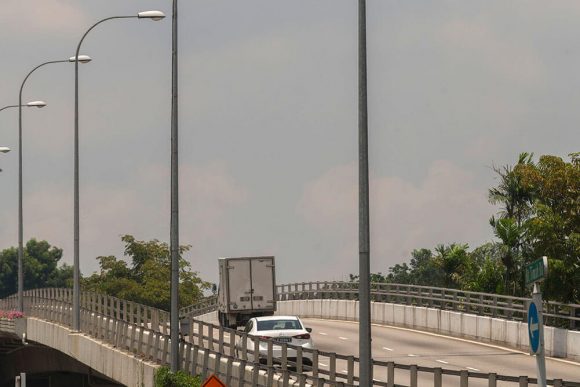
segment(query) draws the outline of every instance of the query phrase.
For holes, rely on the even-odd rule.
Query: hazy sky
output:
[[[193,245],[186,257],[205,280],[215,281],[219,256],[276,255],[278,282],[341,279],[358,270],[357,0],[180,0],[180,243]],[[580,2],[575,0],[449,1],[368,0],[368,60],[371,191],[371,270],[386,272],[390,265],[408,260],[413,248],[432,248],[439,243],[463,242],[473,247],[493,239],[488,219],[497,209],[487,203],[487,189],[496,182],[491,166],[512,164],[522,151],[563,156],[579,150],[580,138]],[[81,271],[87,275],[98,268],[95,256],[123,254],[122,234],[133,234],[137,239],[169,241],[170,96],[171,88],[171,19],[156,22],[132,19],[107,21],[87,36],[81,51],[94,59],[80,70]],[[74,64],[44,66],[30,77],[24,91],[24,101],[46,100],[46,109],[24,109],[24,239],[45,239],[64,250],[64,262],[72,263]],[[86,28],[102,18],[158,8],[171,16],[170,0],[3,0],[0,15],[0,107],[17,103],[18,89],[27,72],[41,62],[71,57]],[[17,192],[18,163],[17,108],[0,112],[0,146],[10,146],[14,151],[0,155],[0,249],[17,245]]]

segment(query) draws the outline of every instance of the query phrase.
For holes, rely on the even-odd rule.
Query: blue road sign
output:
[[[540,324],[539,320],[538,311],[535,302],[530,302],[528,310],[528,327],[529,339],[531,351],[534,354],[538,353],[540,341]]]

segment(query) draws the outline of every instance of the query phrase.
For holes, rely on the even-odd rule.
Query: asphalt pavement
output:
[[[372,355],[375,360],[390,361],[401,364],[415,364],[428,367],[439,367],[452,370],[467,370],[475,372],[494,373],[503,375],[536,377],[535,358],[526,353],[498,346],[407,329],[372,324]],[[305,318],[303,321],[307,327],[311,327],[315,347],[320,350],[358,356],[358,322],[351,322]],[[561,379],[580,383],[580,363],[551,358],[546,358],[547,377]],[[409,385],[409,375],[407,371],[397,370],[395,374],[397,383]],[[419,385],[432,385],[432,375],[419,373]],[[459,377],[444,377],[443,386],[459,385]],[[374,378],[386,381],[386,368],[375,369]],[[487,386],[487,381],[474,381],[470,378],[469,386]],[[518,384],[498,382],[498,386],[515,386]],[[342,372],[341,366],[346,370],[346,364],[337,364],[337,371]],[[324,367],[328,365],[321,359],[319,366]]]

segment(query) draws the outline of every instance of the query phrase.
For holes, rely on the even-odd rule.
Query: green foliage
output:
[[[202,382],[200,376],[192,376],[180,370],[175,373],[172,373],[169,367],[164,366],[158,369],[155,374],[155,387],[200,387]]]
[[[46,241],[38,241],[32,238],[24,247],[23,269],[24,273],[24,289],[30,289],[48,287],[72,287],[73,270],[71,266],[64,264],[59,267],[58,263],[62,257],[62,249],[52,246]],[[13,294],[17,292],[17,283],[18,273],[17,269],[18,251],[16,247],[11,247],[0,252],[0,298]]]
[[[157,240],[147,241],[139,241],[130,235],[124,235],[121,240],[125,243],[125,256],[130,259],[130,264],[113,256],[103,256],[97,257],[101,269],[99,273],[95,273],[82,281],[84,290],[108,294],[119,298],[144,304],[166,310],[170,310],[170,287],[171,265],[170,250],[168,245]],[[190,265],[181,255],[189,250],[190,246],[181,246],[179,250],[180,255],[179,264],[179,299],[181,305],[191,305],[203,296],[203,291],[210,288],[210,284],[201,280],[196,273],[191,271]]]
[[[556,156],[544,155],[536,163],[531,153],[521,153],[515,165],[492,169],[500,177],[497,186],[488,190],[489,202],[500,206],[499,212],[489,220],[494,235],[499,242],[487,243],[469,252],[466,244],[438,245],[433,252],[427,249],[413,250],[409,265],[405,263],[390,267],[388,276],[384,276],[380,273],[371,275],[371,280],[381,282],[406,283],[521,296],[528,296],[529,290],[524,283],[524,266],[544,255],[549,257],[549,275],[542,287],[546,299],[572,303],[580,303],[580,153],[570,154],[571,161],[567,162]],[[351,281],[359,277],[351,275]]]
[[[520,177],[522,184],[535,194],[534,199],[526,225],[528,235],[525,248],[529,252],[526,256],[525,264],[542,256],[549,256],[551,270],[544,286],[546,296],[558,301],[580,303],[580,153],[570,154],[571,162],[566,162],[559,157],[546,155],[541,157],[537,164],[514,170]]]

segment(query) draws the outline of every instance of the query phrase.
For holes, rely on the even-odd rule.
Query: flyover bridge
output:
[[[128,301],[93,293],[83,293],[81,297],[81,333],[70,330],[72,295],[71,289],[38,289],[25,292],[26,327],[14,328],[15,335],[21,330],[27,334],[28,340],[49,346],[70,355],[100,373],[125,385],[152,385],[155,369],[169,363],[169,316],[167,312]],[[351,354],[296,348],[297,358],[294,362],[286,356],[291,345],[281,343],[282,359],[274,359],[271,354],[274,344],[271,340],[249,339],[245,333],[223,328],[210,322],[215,315],[216,297],[209,297],[200,303],[181,310],[182,336],[180,343],[180,367],[192,374],[207,376],[211,373],[217,374],[230,386],[357,386],[358,359]],[[525,326],[526,299],[437,288],[390,284],[373,284],[373,323],[398,325],[491,342],[505,341],[506,346],[525,346],[521,340],[511,344],[509,334],[514,328],[519,339]],[[466,370],[456,370],[375,360],[373,364],[374,385],[381,386],[516,386],[536,385],[535,378],[524,376],[510,376]],[[277,286],[280,312],[312,317],[351,320],[357,320],[357,283],[313,282]],[[552,332],[552,355],[580,361],[580,332],[574,330],[580,323],[579,313],[580,305],[545,303],[544,314]],[[10,309],[16,305],[16,296],[0,300],[0,309]],[[580,386],[580,383],[555,379],[547,383],[556,386]],[[265,348],[262,361],[251,355],[260,349],[260,341]],[[493,323],[503,327],[503,337],[494,336]],[[313,358],[312,366],[303,365],[301,360],[305,355]]]

